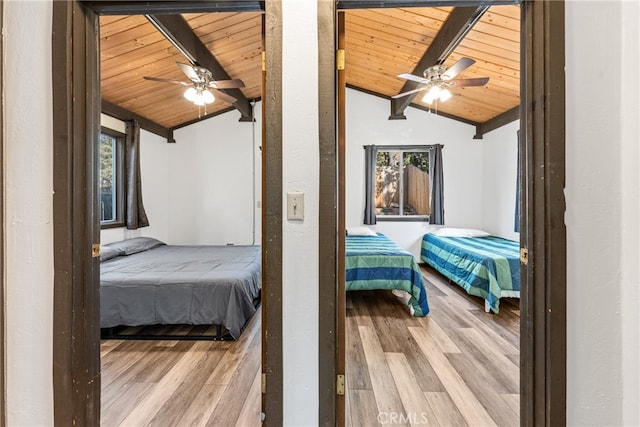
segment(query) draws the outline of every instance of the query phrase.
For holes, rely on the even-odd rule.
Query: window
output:
[[[377,146],[376,151],[375,184],[375,208],[377,220],[407,218],[419,220],[427,220],[430,213],[429,172],[429,146],[403,146],[385,147]]]
[[[108,129],[103,129],[100,135],[99,146],[100,166],[99,187],[100,201],[99,203],[101,228],[120,227],[124,225],[124,202],[123,165],[124,135]]]

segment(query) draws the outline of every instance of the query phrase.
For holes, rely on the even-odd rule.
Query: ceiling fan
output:
[[[244,87],[244,83],[240,79],[218,80],[214,80],[212,74],[208,69],[195,65],[190,65],[178,62],[177,64],[188,78],[190,82],[172,80],[154,77],[144,76],[145,80],[155,81],[180,85],[188,87],[184,94],[185,98],[197,105],[202,106],[213,103],[216,97],[221,100],[233,104],[238,99],[218,89],[231,89]]]
[[[406,73],[398,75],[397,77],[416,82],[420,84],[418,88],[401,93],[391,98],[399,98],[422,91],[426,91],[422,101],[430,104],[437,100],[444,102],[451,98],[451,93],[447,88],[454,87],[483,86],[489,81],[489,77],[462,79],[455,79],[453,78],[476,62],[477,61],[464,57],[450,67],[439,64],[434,65],[424,70],[422,77]]]

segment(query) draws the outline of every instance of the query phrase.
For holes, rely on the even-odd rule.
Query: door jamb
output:
[[[321,295],[318,314],[319,374],[319,414],[318,425],[323,426],[340,425],[339,419],[344,420],[344,394],[339,394],[337,389],[338,375],[344,375],[344,351],[341,346],[345,339],[339,335],[344,332],[344,326],[340,327],[340,322],[344,323],[345,316],[344,299],[340,300],[340,283],[344,284],[344,272],[340,272],[340,266],[344,267],[344,236],[345,230],[343,209],[344,205],[338,197],[339,174],[343,173],[338,166],[342,159],[336,139],[339,123],[335,120],[339,108],[336,103],[336,9],[334,0],[317,0],[318,26],[318,66],[319,158],[319,221],[318,225],[319,243],[319,290]]]

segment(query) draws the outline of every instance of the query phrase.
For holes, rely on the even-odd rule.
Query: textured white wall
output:
[[[638,221],[638,85],[638,5],[634,2],[571,2],[566,3],[566,90],[567,118],[566,149],[567,301],[567,419],[569,425],[638,425]],[[599,81],[611,82],[598,90]]]
[[[142,188],[143,200],[146,212],[150,222],[150,226],[139,229],[140,235],[154,237],[168,243],[169,237],[169,215],[170,195],[167,191],[172,175],[170,169],[169,145],[163,137],[141,130],[140,135],[140,145]]]
[[[348,89],[346,104],[347,109],[346,150],[346,226],[362,225],[364,206],[364,145],[426,145],[439,143],[444,145],[443,156],[445,208],[445,225],[452,227],[482,228],[483,180],[483,167],[482,162],[483,142],[472,139],[476,129],[472,126],[413,108],[407,108],[405,112],[407,120],[388,120],[389,112],[389,101],[354,90]],[[397,222],[379,221],[373,229],[385,234],[402,247],[419,257],[422,236],[429,230],[429,224],[425,222]]]
[[[101,230],[101,242],[107,243],[137,236],[148,236],[157,238],[169,244],[259,244],[261,236],[261,209],[256,206],[261,197],[261,102],[255,106],[256,123],[238,122],[239,114],[234,111],[202,121],[175,131],[176,144],[167,144],[165,139],[141,129],[141,166],[143,199],[151,226],[135,230],[121,228]],[[115,129],[124,123],[103,115],[103,125]]]
[[[623,374],[622,403],[622,424],[630,426],[640,425],[640,318],[638,308],[640,304],[640,222],[640,151],[638,142],[640,109],[640,85],[637,78],[640,73],[640,2],[636,1],[622,2],[622,26],[621,37],[622,65],[620,69],[620,81],[625,82],[621,104],[621,165],[622,201],[621,208],[622,214],[620,227],[622,231],[621,310],[623,318],[622,329],[622,370]]]
[[[519,127],[519,121],[515,121],[483,136],[482,144],[483,148],[483,220],[483,229],[494,235],[513,240],[519,241],[519,233],[514,232],[514,222],[517,175],[517,131]]]
[[[260,212],[256,202],[261,198],[261,167],[259,147],[261,143],[261,110],[259,102],[255,109],[256,123],[239,122],[239,113],[234,111],[211,118],[177,130],[173,133],[177,144],[169,144],[169,166],[166,172],[170,179],[166,190],[169,195],[169,241],[173,244],[223,244],[231,243],[241,245],[260,243]],[[254,238],[254,217],[257,232]]]
[[[50,2],[4,1],[4,73],[5,107],[4,128],[5,158],[3,168],[6,180],[5,201],[6,301],[7,365],[7,421],[9,426],[38,426],[53,425],[52,362],[53,281],[52,175],[53,152],[52,147],[51,39],[52,8]]]
[[[319,173],[318,94],[317,3],[313,0],[282,0],[283,26],[282,80],[283,176],[283,281],[282,285],[283,301],[283,344],[284,426],[317,426],[318,418],[318,222]],[[304,192],[305,214],[304,221],[290,221],[286,219],[286,192]]]

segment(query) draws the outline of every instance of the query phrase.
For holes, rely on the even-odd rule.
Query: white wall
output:
[[[483,195],[482,199],[483,215],[483,229],[494,235],[513,240],[519,241],[519,233],[514,232],[514,220],[517,182],[517,131],[519,127],[519,120],[509,124],[484,135],[482,140],[483,152]]]
[[[290,221],[283,217],[283,255],[282,276],[284,420],[285,426],[312,426],[318,423],[318,276],[319,269],[318,230],[319,171],[318,94],[317,6],[313,0],[282,0],[283,32],[282,72],[283,188],[283,212],[286,212],[286,192],[304,192],[305,214],[304,221]]]
[[[256,123],[238,122],[239,114],[235,111],[216,116],[174,131],[175,144],[167,144],[165,139],[141,129],[141,167],[143,202],[151,225],[134,231],[124,228],[106,229],[101,232],[102,244],[138,236],[148,236],[157,238],[169,244],[259,244],[261,236],[260,208],[257,203],[261,197],[261,155],[259,147],[261,143],[261,102],[255,106]],[[103,115],[103,126],[119,130],[123,122]]]
[[[622,246],[621,273],[621,310],[624,321],[622,323],[622,424],[627,425],[640,425],[640,317],[638,309],[640,305],[640,234],[640,174],[638,166],[640,162],[640,149],[638,144],[640,108],[640,85],[637,78],[640,72],[640,2],[623,2],[621,11],[623,31],[619,35],[622,54],[622,61],[620,81],[625,82],[623,93],[627,93],[620,102],[621,114],[621,148],[620,152],[622,193],[621,214]]]
[[[53,176],[51,68],[51,5],[47,2],[4,2],[4,50],[3,55],[5,116],[3,122],[4,128],[5,157],[3,170],[6,180],[5,234],[6,286],[6,325],[2,325],[6,330],[7,408],[8,426],[39,426],[52,425],[53,415],[52,368],[53,276],[52,180]]]
[[[567,294],[567,418],[569,425],[639,425],[638,406],[638,258],[638,221],[638,116],[638,29],[639,15],[637,2],[571,2],[566,3],[566,101],[567,109],[566,156]],[[607,81],[606,90],[595,90],[597,81]]]
[[[260,209],[257,204],[261,196],[261,104],[257,102],[254,113],[256,122],[239,122],[239,113],[234,111],[207,119],[175,131],[176,144],[169,144],[169,166],[166,172],[169,179],[165,190],[168,195],[169,234],[168,239],[171,244],[232,244],[241,245],[260,244]]]
[[[515,197],[515,156],[513,149],[517,148],[508,131],[496,131],[486,136],[486,140],[474,140],[475,127],[413,108],[405,109],[406,120],[389,120],[389,101],[354,90],[347,89],[346,170],[346,226],[362,225],[364,206],[364,145],[415,145],[444,144],[443,157],[445,213],[445,225],[449,227],[486,228],[500,236],[512,238]],[[384,234],[419,258],[422,237],[432,226],[425,222],[401,222],[379,221],[373,228]],[[484,206],[489,203],[500,207],[500,218],[495,218],[495,213],[491,210],[491,221],[486,223]],[[499,161],[488,160],[489,167],[484,154],[486,150],[499,157]],[[511,199],[510,217],[507,217],[505,201]],[[484,174],[487,167],[494,168],[490,174]],[[486,190],[489,185],[499,187],[495,190]],[[509,194],[501,194],[504,189]],[[498,224],[498,219],[506,224]],[[504,148],[509,151],[501,153]]]

